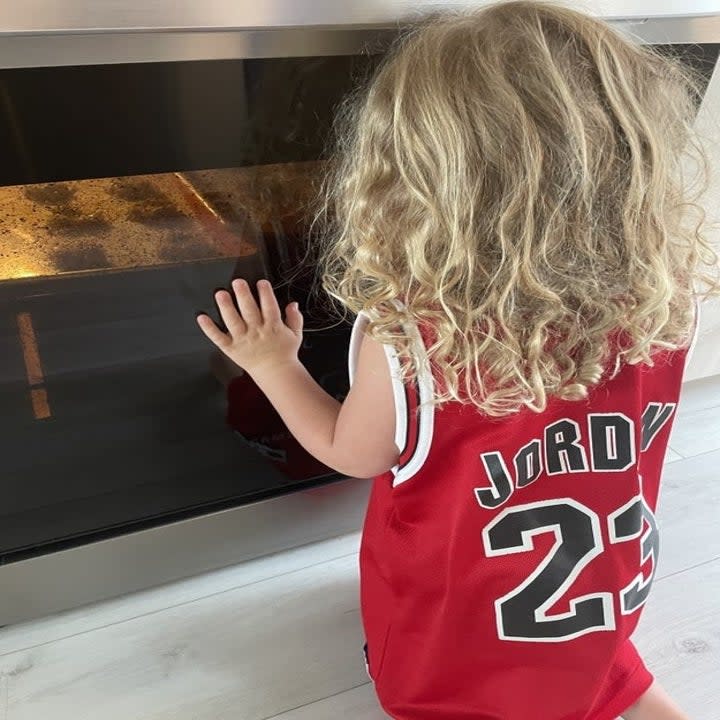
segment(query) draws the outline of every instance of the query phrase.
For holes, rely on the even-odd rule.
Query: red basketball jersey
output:
[[[398,359],[391,347],[385,348],[393,377],[399,462],[391,471],[375,478],[365,522],[360,557],[362,617],[367,639],[368,669],[383,709],[397,720],[614,720],[646,691],[653,679],[630,640],[650,591],[658,559],[659,533],[656,515],[660,477],[688,353],[686,349],[659,355],[654,365],[628,365],[580,401],[551,400],[542,414],[526,409],[499,420],[480,415],[474,406],[452,401],[440,410],[421,404],[432,396],[434,379],[427,362],[428,334],[406,325],[414,339],[420,375],[416,383],[403,384],[398,378]],[[350,344],[349,368],[352,382],[366,316],[362,313],[355,322]]]

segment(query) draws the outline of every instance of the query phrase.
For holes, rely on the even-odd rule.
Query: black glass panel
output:
[[[324,307],[307,297],[312,272],[292,273],[305,249],[305,220],[299,212],[322,166],[318,162],[0,187],[0,436],[0,481],[4,498],[0,514],[0,554],[8,561],[71,543],[238,504],[340,477],[307,454],[294,440],[259,389],[212,348],[194,323],[197,309],[213,311],[212,290],[228,286],[233,277],[272,279],[281,307],[292,299],[300,301],[308,326],[299,357],[325,389],[340,400],[347,393],[348,324],[333,327]]]
[[[0,563],[341,478],[301,449],[255,384],[218,356],[196,326],[196,311],[213,310],[212,291],[238,277],[272,280],[281,306],[299,300],[307,328],[299,357],[322,386],[340,400],[346,395],[349,325],[333,325],[324,306],[308,304],[312,272],[295,273],[307,245],[307,210],[323,171],[321,158],[335,109],[344,94],[369,73],[377,59],[369,57],[310,58],[0,71],[0,399],[0,489]]]
[[[378,62],[375,56],[339,56],[335,57],[261,59],[0,70],[0,185],[79,179],[308,160],[316,159],[323,149],[338,100],[366,76]]]

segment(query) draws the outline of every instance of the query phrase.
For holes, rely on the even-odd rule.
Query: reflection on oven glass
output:
[[[299,357],[328,392],[341,400],[347,391],[346,355],[349,326],[327,327],[321,309],[310,310],[308,274],[286,279],[305,252],[308,206],[317,188],[321,166],[317,161],[253,167],[73,181],[0,188],[0,428],[4,441],[0,470],[12,487],[6,489],[0,554],[62,538],[245,497],[261,496],[297,482],[326,477],[332,472],[309,456],[294,440],[275,411],[247,375],[213,352],[194,321],[197,310],[213,311],[213,291],[237,277],[272,279],[281,306],[296,299],[304,309],[308,329]]]

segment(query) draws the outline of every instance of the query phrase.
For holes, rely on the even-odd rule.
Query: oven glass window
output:
[[[348,389],[347,353],[350,323],[339,323],[319,295],[311,297],[312,268],[297,272],[308,247],[310,212],[324,169],[323,153],[337,103],[376,60],[340,57],[91,68],[64,68],[0,72],[0,139],[5,157],[0,196],[0,474],[3,500],[0,521],[0,556],[11,561],[51,549],[245,503],[342,477],[304,452],[250,378],[216,352],[198,328],[194,317],[200,309],[215,314],[212,292],[238,278],[272,280],[281,307],[297,299],[307,324],[300,359],[327,392],[342,401]]]

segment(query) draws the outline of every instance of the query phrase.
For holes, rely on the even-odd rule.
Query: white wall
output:
[[[720,63],[715,70],[699,113],[696,126],[705,139],[704,144],[710,157],[712,180],[703,204],[710,220],[720,224],[720,121]],[[686,372],[686,380],[697,379],[720,373],[720,297],[703,303],[701,310],[700,332],[694,353]],[[710,234],[716,248],[720,253],[720,228],[716,227]]]

